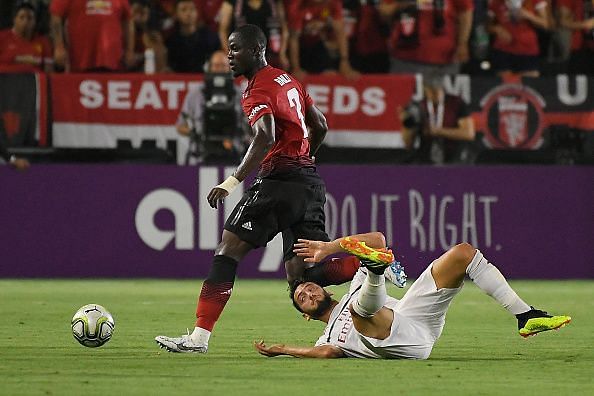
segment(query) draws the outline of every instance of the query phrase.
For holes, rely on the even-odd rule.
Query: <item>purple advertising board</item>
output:
[[[323,165],[319,170],[327,185],[327,231],[331,237],[374,230],[382,231],[411,276],[416,277],[430,261],[454,244],[464,241],[473,243],[510,278],[594,278],[594,167],[436,167]],[[20,173],[0,166],[0,277],[161,277],[168,278],[205,277],[209,269],[213,250],[219,240],[224,219],[241,196],[242,188],[235,191],[218,211],[209,208],[205,198],[209,190],[230,174],[233,168],[135,165],[35,165],[28,172]],[[282,243],[278,236],[266,248],[251,252],[239,267],[239,278],[283,278]]]

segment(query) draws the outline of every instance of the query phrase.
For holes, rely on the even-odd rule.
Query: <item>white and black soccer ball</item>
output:
[[[112,316],[103,306],[96,304],[89,304],[80,308],[74,315],[71,322],[72,333],[75,339],[82,345],[88,347],[98,347],[103,345],[111,339],[115,328],[115,322]]]

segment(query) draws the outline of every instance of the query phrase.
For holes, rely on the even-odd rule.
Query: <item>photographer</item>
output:
[[[470,164],[474,162],[475,156],[474,147],[475,133],[474,123],[466,104],[460,97],[446,94],[443,85],[443,76],[439,75],[423,76],[423,85],[424,99],[420,102],[412,102],[404,109],[399,108],[398,111],[402,127],[403,140],[407,149],[414,149],[413,162],[420,163],[443,164]]]
[[[185,161],[186,165],[191,163],[212,162],[237,162],[245,149],[246,142],[243,123],[240,118],[241,112],[239,108],[240,91],[235,87],[233,97],[225,98],[233,101],[232,108],[235,114],[231,119],[222,113],[220,118],[224,118],[226,131],[204,130],[204,116],[208,104],[204,89],[200,88],[189,92],[186,96],[176,123],[176,129],[179,134],[190,137],[189,146]],[[207,64],[205,79],[205,86],[207,75],[215,73],[230,73],[229,63],[226,54],[222,51],[215,51]],[[228,133],[229,129],[233,132]]]

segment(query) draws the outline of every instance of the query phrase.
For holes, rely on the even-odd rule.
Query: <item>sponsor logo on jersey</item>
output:
[[[278,83],[281,87],[282,86],[292,81],[290,77],[285,73],[275,78],[274,77],[274,81]]]
[[[268,106],[264,104],[260,104],[260,105],[255,106],[252,110],[249,116],[248,115],[248,120],[252,120],[255,115],[260,111],[266,108],[268,108]]]
[[[242,225],[242,228],[246,229],[250,231],[252,231],[252,225],[250,221],[246,222]]]

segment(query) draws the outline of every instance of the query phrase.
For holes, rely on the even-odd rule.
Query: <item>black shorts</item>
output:
[[[295,173],[280,175],[257,179],[245,193],[226,221],[224,228],[229,231],[234,233],[242,240],[256,247],[263,247],[281,231],[283,234],[284,261],[291,259],[295,255],[292,251],[294,243],[300,238],[316,240],[330,241],[325,229],[325,216],[324,209],[326,188],[322,180],[313,168],[304,168]]]

